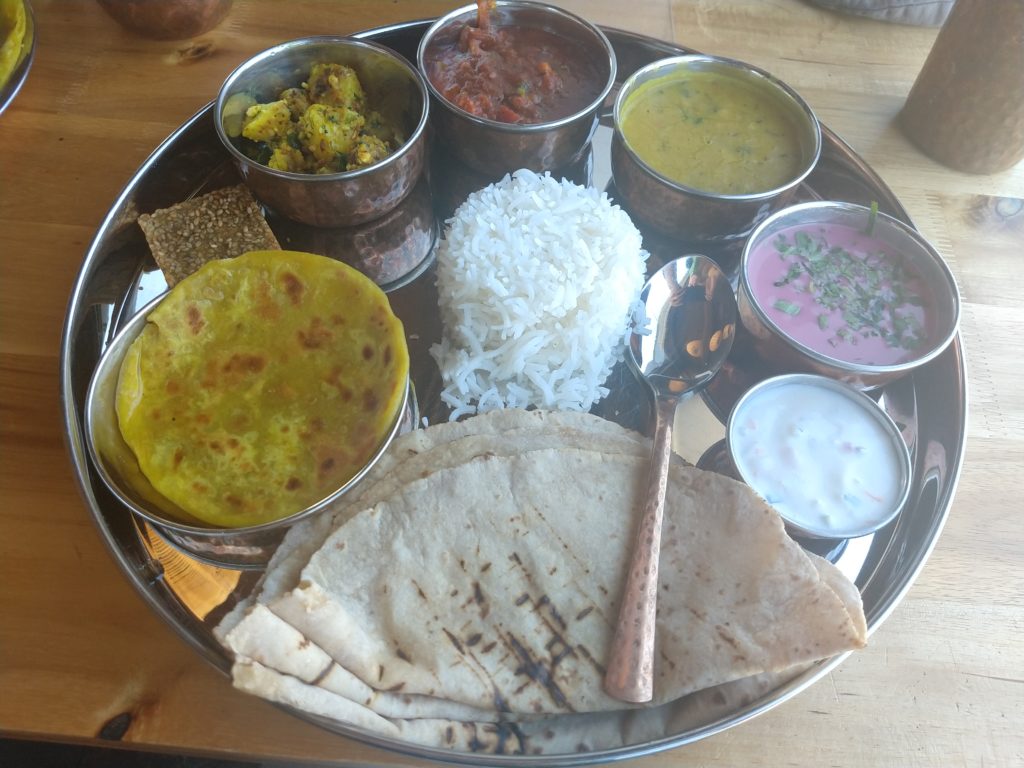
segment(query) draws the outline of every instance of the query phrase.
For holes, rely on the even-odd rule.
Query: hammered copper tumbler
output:
[[[975,173],[990,173],[1010,168],[1024,157],[1024,0],[958,0],[939,34],[902,110],[900,122],[905,133],[919,148],[934,159],[954,169]]]

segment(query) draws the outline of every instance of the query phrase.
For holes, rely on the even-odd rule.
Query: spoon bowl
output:
[[[630,338],[631,361],[642,378],[658,393],[681,395],[706,385],[722,365],[730,350],[735,333],[736,307],[734,295],[729,281],[714,261],[703,255],[688,255],[669,262],[654,274],[645,285],[641,297],[648,323],[648,333],[634,331]]]
[[[733,344],[737,311],[735,298],[727,278],[715,262],[704,255],[687,255],[667,263],[650,278],[640,294],[646,320],[630,337],[630,359],[639,375],[651,386],[655,401],[656,423],[648,485],[629,570],[619,605],[619,615],[604,682],[605,692],[616,698],[636,704],[652,700],[653,694],[653,660],[658,570],[663,512],[671,456],[672,430],[676,406],[681,398],[706,386],[724,362]]]

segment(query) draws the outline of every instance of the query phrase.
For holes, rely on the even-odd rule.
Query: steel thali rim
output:
[[[78,332],[91,309],[87,290],[93,277],[105,266],[101,261],[108,239],[115,235],[118,211],[127,204],[148,173],[182,141],[205,129],[213,134],[211,101],[165,140],[138,169],[110,209],[88,249],[68,302],[60,353],[61,399],[66,441],[77,484],[102,539],[116,562],[147,604],[161,616],[177,634],[222,672],[229,673],[230,660],[202,623],[183,606],[149,567],[139,549],[131,547],[131,535],[137,538],[130,512],[108,496],[88,458],[82,427],[82,408],[75,398],[81,372],[76,372]],[[957,433],[933,490],[935,497],[928,514],[907,523],[914,533],[911,541],[890,541],[863,587],[869,635],[883,623],[909,590],[932,551],[948,515],[962,466],[967,406],[967,384],[959,333],[953,342],[922,376],[934,368],[951,369],[942,373],[955,396],[959,410],[953,414],[950,429]],[[838,666],[848,653],[823,661],[755,701],[701,727],[636,744],[578,754],[493,756],[422,747],[332,722],[286,707],[281,707],[301,718],[362,742],[412,757],[462,765],[529,766],[571,766],[613,762],[648,755],[702,740],[755,717],[792,698]],[[822,124],[823,152],[839,158],[886,199],[898,217],[912,225],[906,212],[887,186],[842,139]],[[603,27],[617,51],[628,50],[631,56],[653,60],[658,57],[691,53],[689,49],[641,35]],[[425,31],[433,19],[384,26],[353,35],[378,41]],[[620,66],[619,82],[631,73]],[[118,319],[116,311],[110,321],[115,331]]]

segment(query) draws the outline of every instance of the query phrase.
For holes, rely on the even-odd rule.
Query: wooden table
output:
[[[69,291],[91,237],[115,196],[151,149],[212,97],[224,76],[246,57],[281,40],[316,33],[341,33],[440,13],[451,4],[426,0],[398,3],[237,0],[228,19],[216,30],[190,42],[151,42],[122,31],[91,2],[35,0],[40,46],[27,86],[0,120],[0,429],[3,451],[0,474],[0,731],[16,736],[86,742],[111,734],[128,746],[193,753],[361,764],[398,764],[400,758],[327,733],[236,691],[148,609],[106,552],[73,481],[63,440],[58,393],[58,345]],[[1020,765],[1024,757],[1024,531],[1019,512],[1024,445],[1023,348],[1017,335],[1023,326],[1024,163],[996,176],[972,176],[951,171],[915,151],[893,123],[936,32],[827,13],[797,0],[572,1],[564,4],[600,23],[667,39],[701,50],[741,58],[773,72],[799,90],[826,123],[848,141],[894,189],[923,233],[944,253],[958,278],[964,301],[962,335],[969,368],[970,410],[967,460],[947,527],[916,585],[869,645],[808,691],[756,720],[696,745],[636,761],[635,765]]]

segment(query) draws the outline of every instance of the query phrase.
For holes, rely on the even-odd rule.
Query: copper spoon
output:
[[[648,333],[635,329],[630,338],[630,358],[639,374],[652,388],[655,402],[656,426],[647,490],[625,585],[620,600],[619,615],[604,679],[604,689],[609,695],[624,701],[640,703],[652,700],[655,623],[661,532],[672,441],[674,414],[679,400],[707,384],[725,361],[732,344],[735,327],[736,305],[731,286],[715,262],[703,255],[686,255],[666,264],[649,279],[640,295],[648,322]]]

